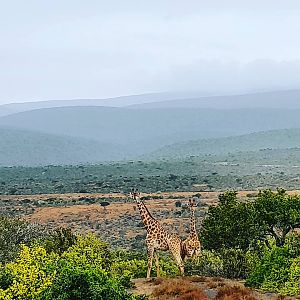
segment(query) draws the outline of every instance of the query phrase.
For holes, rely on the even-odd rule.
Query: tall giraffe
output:
[[[197,232],[196,227],[195,211],[196,203],[195,199],[189,199],[190,219],[190,229],[188,237],[183,241],[183,246],[185,257],[193,257],[198,256],[201,250],[201,246]]]
[[[148,256],[148,263],[147,278],[150,278],[151,269],[152,269],[153,256],[155,257],[157,270],[157,277],[161,276],[160,275],[159,268],[159,262],[156,250],[166,251],[170,251],[172,254],[180,271],[181,275],[184,275],[184,266],[182,256],[182,242],[179,236],[174,234],[170,234],[167,230],[162,227],[158,220],[154,219],[148,210],[144,203],[140,198],[140,194],[137,190],[133,190],[130,196],[137,204],[142,220],[147,231],[146,239],[146,243]]]

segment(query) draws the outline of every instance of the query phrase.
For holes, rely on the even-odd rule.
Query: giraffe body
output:
[[[156,251],[158,250],[171,252],[179,268],[181,275],[184,275],[184,268],[182,256],[182,242],[179,236],[174,234],[170,234],[165,228],[164,229],[158,220],[154,219],[148,210],[143,201],[140,200],[140,194],[135,191],[130,195],[137,203],[142,220],[147,231],[146,240],[147,249],[148,255],[148,263],[147,278],[150,278],[150,275],[152,267],[153,257],[155,257],[156,261],[157,271],[157,275],[159,278],[159,266],[158,257]]]

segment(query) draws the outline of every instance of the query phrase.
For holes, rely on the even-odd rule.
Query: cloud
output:
[[[272,0],[240,2],[231,0],[225,1],[213,1],[190,0],[184,3],[180,1],[140,1],[135,0],[121,1],[101,1],[91,0],[84,2],[78,0],[28,1],[24,2],[11,0],[3,4],[0,14],[0,103],[6,102],[57,99],[88,98],[99,98],[156,91],[196,89],[215,93],[261,89],[277,89],[295,87],[300,87],[299,80],[300,41],[298,37],[300,32],[299,1],[276,1]]]

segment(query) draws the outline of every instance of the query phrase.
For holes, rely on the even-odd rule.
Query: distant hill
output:
[[[207,138],[213,138],[245,134],[254,132],[288,128],[300,128],[300,110],[266,109],[215,110],[211,109],[184,109],[180,108],[168,109],[133,110],[124,108],[92,107],[65,107],[29,111],[11,115],[0,118],[0,126],[26,130],[37,131],[48,134],[61,135],[97,140],[102,143],[113,144],[118,144],[130,151],[132,155],[138,155],[154,151],[163,146],[179,142]]]
[[[77,106],[95,106],[118,107],[126,107],[134,109],[173,108],[195,108],[226,109],[257,108],[281,108],[300,109],[300,90],[288,90],[284,91],[279,91],[252,93],[241,95],[228,95],[210,96],[209,93],[201,92],[176,92],[154,93],[135,95],[124,96],[104,99],[84,99],[62,100],[37,101],[33,102],[15,103],[0,105],[0,117],[15,113],[38,109]]]
[[[236,135],[257,131],[287,128],[300,128],[299,111],[262,109],[258,110],[233,110],[227,111],[217,110],[183,109],[132,110],[120,108],[92,107],[66,107],[62,108],[43,109],[20,113],[0,118],[0,125],[22,129],[30,130],[59,135],[65,135],[97,140],[106,143],[119,144],[130,147],[135,154],[148,152],[168,144],[195,139]]]
[[[300,129],[286,129],[284,130],[277,130],[264,132],[260,132],[238,136],[229,137],[213,139],[204,139],[185,142],[171,145],[160,148],[149,155],[148,158],[183,158],[189,156],[195,156],[211,154],[214,155],[220,155],[239,152],[257,151],[261,149],[277,149],[300,148]]]
[[[300,90],[288,90],[284,91],[264,92],[240,95],[213,96],[203,97],[196,97],[166,101],[158,101],[150,103],[134,104],[129,107],[133,109],[137,109],[172,108],[202,108],[225,109],[233,109],[256,108],[263,108],[296,109],[300,109]]]
[[[27,166],[50,165],[60,165],[96,162],[119,159],[124,158],[125,152],[123,148],[122,150],[114,145],[106,144],[95,141],[64,136],[60,136],[41,133],[30,131],[13,129],[0,127],[0,166]]]
[[[188,97],[199,97],[200,93],[188,92],[180,93],[182,92],[173,93],[169,92],[167,93],[154,93],[135,95],[123,96],[111,98],[103,99],[82,99],[60,100],[56,100],[40,101],[19,103],[15,103],[0,105],[0,117],[3,116],[15,113],[33,110],[37,109],[50,108],[60,107],[81,106],[95,106],[118,107],[123,107],[136,104],[149,103],[159,101],[165,101],[177,99],[184,99]]]

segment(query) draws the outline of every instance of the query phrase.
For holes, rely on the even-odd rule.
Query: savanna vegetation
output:
[[[146,299],[146,296],[135,296],[126,290],[132,286],[132,279],[145,277],[147,269],[146,252],[112,248],[100,238],[92,234],[84,235],[74,234],[69,228],[58,228],[51,230],[42,225],[32,224],[17,218],[1,217],[0,222],[1,229],[0,234],[1,259],[0,276],[0,299],[114,299]],[[236,192],[230,191],[219,196],[219,204],[210,206],[204,219],[200,233],[203,247],[201,257],[186,262],[186,274],[192,276],[198,276],[200,282],[202,276],[245,279],[248,286],[287,295],[299,295],[300,277],[300,237],[296,230],[300,228],[300,197],[288,195],[284,190],[280,189],[275,192],[268,190],[261,191],[257,196],[247,201],[238,201]],[[154,292],[158,299],[207,299],[207,295],[193,285],[162,281]],[[242,295],[248,299],[254,299],[248,289],[230,288],[219,284],[216,299],[238,299],[236,295]],[[163,277],[178,276],[177,267],[168,255],[160,255],[161,272]]]
[[[0,195],[11,195],[15,194],[22,195],[80,193],[109,193],[128,192],[134,186],[139,187],[144,193],[151,193],[159,191],[223,191],[228,189],[247,190],[282,187],[289,190],[298,188],[300,181],[300,175],[298,163],[300,158],[299,148],[279,150],[266,149],[256,152],[241,152],[223,155],[214,155],[192,156],[186,159],[146,161],[142,160],[137,161],[106,163],[94,165],[27,167],[0,167]]]
[[[188,269],[191,274],[198,274],[210,276],[220,276],[228,278],[245,278],[248,286],[290,295],[298,295],[300,291],[299,263],[300,255],[300,236],[298,231],[300,227],[300,196],[289,196],[283,189],[278,189],[276,193],[269,190],[261,191],[254,200],[245,202],[237,201],[236,192],[228,192],[219,196],[219,206],[210,206],[207,216],[204,220],[202,230],[200,234],[202,241],[203,249],[202,256],[189,264]]]

